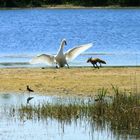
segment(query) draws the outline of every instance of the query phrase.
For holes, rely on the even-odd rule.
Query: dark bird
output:
[[[27,86],[27,91],[32,92],[34,92],[34,90],[30,89],[28,85]]]
[[[30,100],[34,98],[35,97],[28,97],[27,100],[27,104],[28,104]]]
[[[27,90],[30,94],[30,92],[34,92],[34,90],[32,90],[29,86],[28,84],[27,86]],[[30,100],[34,98],[35,97],[30,97],[30,95],[27,99],[27,104],[28,104]]]

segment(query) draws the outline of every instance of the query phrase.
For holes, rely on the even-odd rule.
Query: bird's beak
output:
[[[65,40],[65,45],[67,45],[67,42]]]

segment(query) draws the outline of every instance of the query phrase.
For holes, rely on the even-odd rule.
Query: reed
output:
[[[129,93],[129,94],[124,91],[120,91],[118,87],[112,86],[113,97],[110,99],[111,98],[107,96],[107,89],[104,88],[100,89],[97,96],[100,100],[99,100],[95,102],[95,98],[88,98],[85,102],[85,99],[77,100],[76,98],[73,102],[65,103],[62,100],[53,104],[48,102],[43,104],[40,104],[36,106],[27,105],[23,105],[17,110],[21,119],[24,117],[24,119],[30,119],[34,118],[43,119],[47,119],[49,118],[58,120],[60,122],[67,122],[76,121],[77,119],[81,120],[85,119],[90,123],[92,124],[93,122],[100,127],[103,127],[104,124],[109,124],[109,126],[114,133],[119,133],[119,134],[125,131],[125,134],[134,135],[139,136],[137,132],[139,132],[140,128],[140,96],[136,94]]]

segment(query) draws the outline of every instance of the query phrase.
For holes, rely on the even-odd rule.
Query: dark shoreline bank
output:
[[[13,10],[28,9],[76,9],[74,10],[79,9],[140,9],[140,6],[127,6],[129,7],[125,6],[127,7],[124,6],[124,7],[116,5],[110,6],[92,6],[86,7],[88,6],[84,7],[86,6],[81,6],[67,5],[57,5],[53,6],[47,5],[48,6],[33,7],[0,7],[0,10]]]

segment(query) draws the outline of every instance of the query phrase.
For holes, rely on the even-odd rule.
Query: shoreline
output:
[[[102,6],[91,6],[87,7],[89,6],[85,7],[87,6],[82,6],[68,5],[42,5],[44,6],[36,7],[27,7],[29,6],[25,7],[0,7],[0,10],[15,10],[30,9],[61,9],[59,10],[64,9],[76,9],[74,10],[79,9],[140,9],[140,6],[126,6],[128,7],[123,6],[125,7],[117,5]]]
[[[108,94],[112,96],[112,85],[119,88],[121,91],[125,91],[124,90],[128,93],[132,93],[136,92],[140,95],[140,87],[138,86],[140,82],[140,67],[104,67],[99,69],[95,69],[90,67],[79,67],[77,68],[75,67],[70,69],[64,68],[59,69],[51,68],[42,69],[38,68],[0,68],[0,76],[1,74],[0,81],[1,81],[0,88],[0,94],[5,93],[27,93],[26,89],[26,85],[28,85],[38,94],[48,95],[69,96],[94,96],[98,93],[99,89],[103,88],[108,90]]]
[[[53,66],[46,66],[48,67],[42,66],[31,66],[27,63],[19,63],[17,62],[13,63],[5,62],[7,63],[3,62],[5,63],[0,63],[0,70],[3,69],[47,69],[45,70],[50,69],[57,69]],[[140,68],[140,65],[123,65],[125,66],[121,65],[118,65],[114,66],[116,65],[112,66],[114,65],[110,65],[108,66],[102,66],[105,68]],[[78,65],[80,66],[70,66],[70,70],[71,69],[77,68],[75,69],[82,68],[94,68],[92,65],[88,66],[82,66]],[[66,69],[68,68],[66,67],[65,67]],[[59,68],[62,69],[64,68]]]

